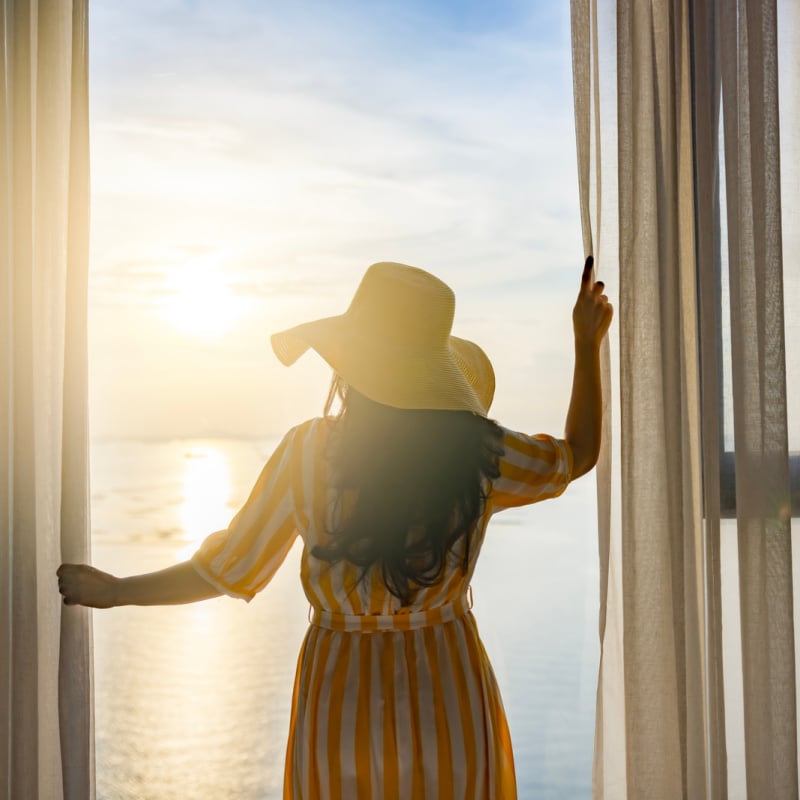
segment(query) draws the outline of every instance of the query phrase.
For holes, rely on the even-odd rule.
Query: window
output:
[[[245,497],[265,457],[286,428],[321,412],[329,374],[308,356],[288,372],[269,353],[268,335],[291,324],[344,309],[357,279],[370,262],[388,258],[428,267],[457,289],[456,332],[478,340],[492,357],[499,382],[494,414],[509,428],[562,433],[572,372],[571,310],[583,265],[576,189],[568,5],[465,4],[250,3],[126,4],[94,0],[91,32],[93,221],[91,307],[94,556],[97,566],[123,574],[159,568],[187,557],[202,536],[225,523]],[[125,608],[95,615],[98,795],[120,798],[279,797],[294,667],[307,622],[294,551],[272,584],[249,606],[225,599],[178,609]],[[474,583],[475,612],[504,695],[515,745],[520,796],[584,797],[590,785],[597,660],[597,576],[593,480],[585,477],[557,501],[499,519],[491,531]]]

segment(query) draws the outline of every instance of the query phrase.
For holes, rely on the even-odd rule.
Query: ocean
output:
[[[97,796],[100,800],[269,800],[281,797],[284,756],[296,657],[307,626],[308,606],[300,588],[298,544],[270,585],[249,604],[226,597],[187,606],[113,609],[94,611]],[[595,695],[598,660],[598,570],[594,477],[578,480],[561,498],[497,515],[490,525],[473,583],[474,613],[503,694],[514,746],[519,795],[522,800],[576,800],[590,797]],[[162,568],[188,558],[206,534],[225,526],[244,500],[276,440],[100,441],[92,445],[93,565],[123,576]]]

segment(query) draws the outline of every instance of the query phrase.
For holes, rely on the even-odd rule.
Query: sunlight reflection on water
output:
[[[251,606],[224,597],[197,605],[157,608],[122,608],[95,615],[97,726],[98,798],[114,799],[203,800],[213,798],[279,798],[295,660],[306,627],[305,610],[292,566],[300,552],[294,551],[285,574]],[[162,547],[98,545],[95,557],[107,567],[123,573],[158,568],[174,560],[177,553]],[[286,614],[287,604],[295,613]]]
[[[205,445],[198,448],[194,448],[185,454],[185,468],[183,478],[184,493],[179,515],[184,535],[189,539],[189,545],[180,552],[180,558],[184,559],[190,557],[197,547],[210,532],[227,527],[231,516],[228,507],[231,492],[228,466],[225,454],[219,448]]]

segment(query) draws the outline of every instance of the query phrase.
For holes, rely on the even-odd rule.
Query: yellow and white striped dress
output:
[[[512,751],[502,700],[470,608],[469,584],[489,518],[497,511],[559,495],[570,481],[571,454],[565,440],[504,431],[505,453],[486,508],[472,540],[470,567],[464,575],[457,557],[438,585],[418,590],[411,606],[403,608],[385,588],[377,571],[359,584],[359,569],[344,561],[332,566],[310,555],[314,546],[326,540],[331,524],[332,492],[329,486],[326,442],[335,420],[313,419],[291,430],[268,461],[250,496],[227,530],[209,535],[191,561],[200,574],[224,593],[249,600],[269,582],[299,534],[304,541],[300,579],[312,608],[312,620],[298,659],[286,760],[284,799],[321,800],[325,798],[403,800],[462,798],[509,800],[517,796]]]

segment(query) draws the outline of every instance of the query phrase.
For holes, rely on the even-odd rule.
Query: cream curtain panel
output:
[[[595,798],[741,798],[787,800],[798,797],[798,772],[784,301],[784,248],[797,237],[783,230],[782,178],[789,171],[792,199],[796,199],[797,168],[782,165],[780,153],[797,155],[796,95],[798,78],[796,2],[741,0],[571,0],[578,165],[585,249],[595,253],[599,274],[618,293],[618,317],[604,371],[607,392],[606,435],[598,476],[601,577],[601,662],[598,688],[593,793]],[[725,605],[738,595],[739,631],[722,627]],[[734,564],[734,588],[727,591],[725,563]],[[724,559],[726,536],[736,543],[733,554]]]
[[[94,794],[90,617],[86,609],[61,607],[54,573],[61,560],[89,561],[88,510],[87,363],[88,176],[87,17],[86,0],[3,0],[0,33],[3,49],[0,112],[0,247],[0,584],[0,796],[14,800],[92,798]]]

